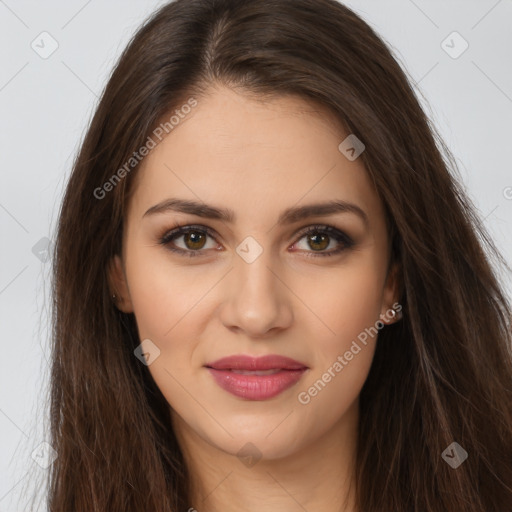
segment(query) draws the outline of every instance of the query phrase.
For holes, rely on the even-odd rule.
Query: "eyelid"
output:
[[[333,235],[337,235],[346,239],[347,242],[353,242],[350,236],[349,236],[342,230],[331,225],[327,224],[313,224],[301,229],[295,233],[294,237],[298,237],[302,238],[303,236],[312,232],[317,232],[317,231],[329,233]]]

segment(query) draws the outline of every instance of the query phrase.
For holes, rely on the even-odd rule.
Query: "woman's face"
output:
[[[376,342],[375,325],[383,314],[384,323],[390,323],[389,311],[396,299],[394,281],[388,276],[389,246],[383,208],[360,159],[350,160],[338,147],[347,136],[329,112],[293,97],[261,102],[226,88],[219,88],[199,99],[196,107],[146,157],[137,173],[125,223],[122,258],[116,257],[111,275],[120,310],[134,313],[142,341],[150,373],[170,405],[175,430],[234,455],[247,443],[269,460],[289,455],[312,444],[328,431],[339,428],[357,413],[358,397],[370,368]],[[234,355],[257,358],[269,355],[287,357],[296,363],[287,364],[278,358],[252,364],[237,357],[223,365],[215,362]],[[195,226],[184,233],[168,236],[176,226]],[[340,208],[326,208],[337,202]]]

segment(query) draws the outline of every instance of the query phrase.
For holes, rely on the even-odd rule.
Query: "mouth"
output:
[[[240,370],[232,369],[226,370],[237,374],[246,375],[254,375],[258,376],[267,375],[271,375],[279,372],[283,370],[281,369],[275,368],[277,369],[261,370],[258,371],[254,370]]]
[[[275,397],[298,382],[309,368],[304,364],[284,356],[270,355],[256,358],[250,356],[240,355],[227,357],[205,365],[216,383],[224,390],[235,396],[248,400],[265,400]]]

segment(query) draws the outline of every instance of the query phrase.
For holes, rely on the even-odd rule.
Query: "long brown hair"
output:
[[[371,370],[360,395],[360,419],[356,474],[358,507],[361,512],[486,512],[512,510],[512,365],[509,303],[498,277],[498,264],[509,270],[453,174],[458,172],[454,159],[422,109],[408,78],[384,42],[357,14],[334,0],[178,0],[163,6],[136,32],[109,79],[73,167],[60,213],[53,269],[53,311],[50,430],[51,444],[59,455],[50,468],[48,505],[51,512],[176,511],[191,508],[186,489],[190,477],[171,427],[169,406],[145,367],[132,353],[139,342],[134,315],[119,312],[112,301],[107,272],[111,257],[120,251],[125,210],[137,164],[124,170],[113,183],[112,177],[148,139],[163,118],[193,97],[198,102],[212,84],[223,84],[258,96],[295,94],[328,107],[366,146],[361,158],[384,204],[392,231],[392,262],[399,263],[403,320],[381,330]],[[455,470],[441,455],[455,441],[467,451],[469,458]]]

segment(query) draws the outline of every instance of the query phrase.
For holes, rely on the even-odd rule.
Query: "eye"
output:
[[[213,246],[207,247],[207,238],[209,237],[215,240],[212,231],[205,227],[201,226],[177,226],[175,229],[161,237],[159,243],[165,246],[171,251],[183,255],[193,257],[199,255],[202,249],[214,249],[218,246],[214,243]],[[182,239],[181,248],[175,242],[179,240]]]
[[[305,246],[297,248],[308,252],[307,257],[322,257],[331,256],[339,253],[354,246],[354,241],[347,235],[343,232],[333,227],[324,225],[315,225],[308,228],[301,233],[301,238],[293,246],[297,246],[302,239],[306,239]],[[327,248],[334,246],[334,250],[326,251]]]
[[[306,252],[308,257],[321,257],[332,256],[350,248],[354,245],[353,240],[347,235],[341,231],[333,227],[324,225],[315,225],[309,227],[301,232],[299,241],[291,246]],[[168,250],[181,255],[192,257],[198,256],[207,249],[218,249],[218,245],[212,242],[209,248],[207,245],[209,237],[215,241],[215,235],[210,229],[204,226],[191,226],[177,226],[171,231],[166,233],[159,241],[160,244],[165,246]],[[297,247],[302,239],[306,239],[305,246],[301,247]],[[176,242],[182,239],[181,246]],[[332,250],[326,251],[330,246]]]

